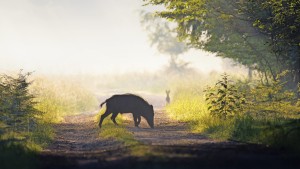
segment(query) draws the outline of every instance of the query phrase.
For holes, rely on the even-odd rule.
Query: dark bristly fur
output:
[[[110,114],[112,114],[111,119],[114,123],[114,124],[118,125],[117,124],[115,120],[116,116],[120,113],[132,113],[134,118],[134,123],[137,128],[141,121],[141,116],[145,118],[151,128],[154,128],[154,120],[153,122],[154,117],[154,113],[153,106],[151,105],[146,101],[142,98],[136,95],[132,94],[123,94],[121,95],[114,95],[99,105],[102,107],[106,102],[106,111],[103,115],[102,114],[100,119],[99,126],[101,128],[102,123],[104,119],[105,118]]]

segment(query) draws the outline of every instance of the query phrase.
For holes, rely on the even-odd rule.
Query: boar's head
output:
[[[150,106],[146,109],[145,114],[145,118],[147,122],[151,128],[154,128],[154,110],[152,105],[148,105]]]

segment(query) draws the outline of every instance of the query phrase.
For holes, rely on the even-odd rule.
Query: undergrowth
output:
[[[34,100],[38,103],[35,106],[36,108],[44,113],[42,117],[45,121],[53,123],[57,123],[62,121],[64,116],[75,115],[80,113],[87,112],[95,110],[98,103],[96,98],[91,92],[86,90],[81,86],[63,79],[55,78],[53,79],[45,77],[37,77],[31,87],[31,91],[37,96]]]
[[[299,152],[300,148],[299,144],[300,138],[300,103],[297,99],[295,93],[284,89],[284,84],[279,81],[273,81],[272,84],[262,84],[258,82],[254,83],[243,82],[235,79],[234,88],[238,91],[229,91],[229,95],[236,95],[232,92],[238,92],[237,94],[244,97],[243,105],[233,105],[236,103],[242,104],[238,101],[230,102],[224,101],[224,93],[218,94],[218,92],[225,89],[215,88],[216,94],[210,95],[214,97],[212,103],[207,101],[207,93],[203,92],[208,89],[202,85],[196,85],[177,88],[173,97],[173,101],[166,108],[167,113],[171,118],[188,123],[192,131],[204,134],[212,138],[222,140],[234,140],[251,143],[255,143],[267,145],[275,147],[283,148]],[[226,104],[232,104],[234,114],[225,112]],[[216,107],[211,108],[212,105]],[[216,85],[215,87],[221,87]],[[221,113],[219,117],[219,112]]]
[[[79,86],[68,82],[62,79],[58,80],[48,79],[47,77],[39,78],[38,77],[32,78],[30,73],[23,73],[22,69],[17,75],[0,75],[0,153],[0,158],[1,168],[38,168],[38,163],[35,157],[37,153],[47,146],[54,139],[54,130],[51,124],[61,122],[64,116],[71,115],[93,110],[97,104],[96,98],[90,93]],[[18,158],[17,162],[14,161]]]

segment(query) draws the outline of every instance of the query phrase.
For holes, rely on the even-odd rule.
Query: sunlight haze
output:
[[[169,56],[165,56],[159,53],[154,47],[150,47],[147,34],[142,28],[140,24],[139,11],[144,9],[142,0],[111,0],[109,1],[99,0],[10,0],[0,0],[0,71],[25,69],[27,71],[35,71],[43,73],[92,73],[96,74],[107,73],[118,73],[140,71],[154,72],[161,69],[168,64]],[[221,70],[221,59],[214,57],[209,53],[193,50],[179,57],[182,59],[191,62],[190,66],[204,72],[208,72],[214,70]]]

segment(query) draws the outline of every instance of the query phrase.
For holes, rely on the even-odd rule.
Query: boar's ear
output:
[[[151,105],[150,106],[153,110],[153,105]]]

